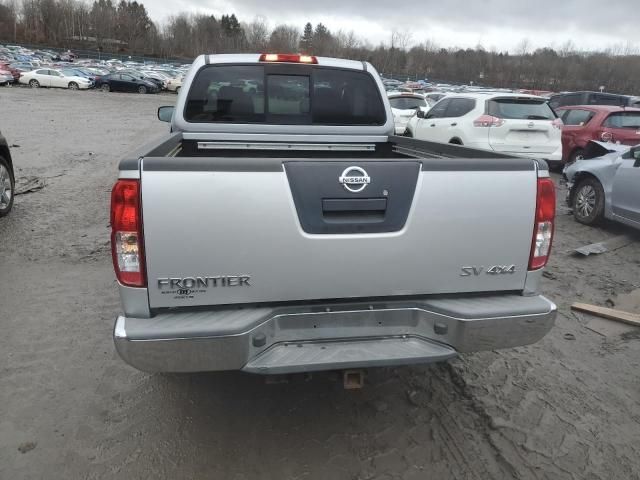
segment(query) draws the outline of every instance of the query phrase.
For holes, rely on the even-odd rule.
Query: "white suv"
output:
[[[469,93],[450,95],[439,101],[426,113],[418,111],[416,116],[412,117],[407,126],[406,135],[422,140],[443,143],[450,143],[511,154],[545,159],[553,166],[560,165],[562,156],[561,133],[562,122],[548,105],[546,98],[529,95],[502,93]]]

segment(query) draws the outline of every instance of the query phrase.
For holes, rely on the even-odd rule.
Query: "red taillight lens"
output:
[[[490,115],[485,114],[477,118],[473,123],[474,127],[501,127],[504,123],[504,119],[500,118]]]
[[[113,263],[117,279],[123,285],[138,287],[146,287],[146,278],[144,272],[144,259],[140,199],[140,185],[139,180],[118,180],[112,189],[111,200],[111,222],[112,230],[111,239]]]
[[[529,264],[529,270],[534,270],[539,269],[545,266],[548,260],[553,239],[556,202],[555,187],[553,181],[549,178],[539,178],[537,185],[537,194],[535,220]]]
[[[259,61],[264,62],[275,62],[298,63],[317,64],[317,58],[314,56],[295,54],[261,54]]]

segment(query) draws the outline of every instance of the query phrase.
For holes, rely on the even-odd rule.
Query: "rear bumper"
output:
[[[129,364],[141,370],[153,372],[185,372],[235,370],[267,374],[420,363],[445,360],[459,353],[512,347],[530,344],[539,340],[552,328],[557,307],[543,296],[500,295],[463,298],[432,298],[420,300],[303,306],[282,308],[240,308],[210,311],[161,313],[152,318],[117,317],[114,330],[115,346],[120,356]]]

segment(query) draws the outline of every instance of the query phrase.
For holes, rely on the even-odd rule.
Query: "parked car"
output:
[[[178,78],[173,78],[168,81],[167,84],[167,90],[169,91],[173,91],[177,93],[179,93],[180,90],[182,85],[183,77],[176,77]]]
[[[11,210],[14,201],[15,181],[13,165],[8,144],[4,137],[0,132],[0,217],[7,215]]]
[[[171,134],[121,160],[111,198],[112,256],[124,311],[115,319],[114,342],[120,357],[141,370],[175,372],[230,370],[269,374],[349,369],[442,361],[463,352],[525,345],[541,339],[552,327],[557,308],[537,290],[551,249],[556,193],[544,161],[458,146],[432,144],[391,134],[394,129],[392,110],[374,66],[366,62],[301,55],[199,55],[174,106],[160,107],[158,117],[171,123]]]
[[[597,224],[604,219],[613,220],[640,229],[640,146],[631,147],[618,144],[590,141],[585,149],[585,158],[577,160],[572,164],[566,167],[564,173],[568,181],[567,203],[573,210],[573,215],[578,222],[589,225]]]
[[[19,83],[28,85],[34,88],[42,87],[61,88],[67,88],[72,90],[87,89],[92,86],[92,82],[87,78],[75,75],[66,75],[60,70],[43,68],[24,73],[20,76]]]
[[[153,77],[151,77],[144,73],[133,69],[124,69],[114,73],[127,74],[139,79],[145,80],[154,84],[158,88],[158,92],[164,89],[164,85],[163,81]]]
[[[101,77],[97,83],[95,88],[99,88],[103,91],[137,92],[142,94],[149,93],[157,93],[159,90],[156,84],[149,80],[139,77],[134,77],[133,75],[125,73],[114,73]]]
[[[423,95],[397,92],[395,93],[389,93],[388,96],[394,118],[395,130],[395,135],[404,135],[408,121],[411,117],[415,115],[417,110],[421,108],[428,109],[428,105]]]
[[[629,108],[614,106],[569,106],[557,108],[556,112],[563,121],[562,135],[563,153],[563,162],[570,163],[584,158],[584,150],[589,141],[594,140],[599,141],[619,143],[632,146],[640,143],[640,108]]]
[[[411,118],[407,126],[407,135],[421,140],[462,145],[504,153],[544,159],[554,166],[559,166],[562,158],[561,131],[561,121],[549,106],[545,98],[528,95],[505,93],[460,93],[447,96],[434,105],[427,113],[418,110],[417,115]]]
[[[14,80],[14,82],[18,82],[19,78],[21,74],[21,71],[13,67],[8,63],[4,63],[0,62],[0,70],[6,71],[10,72],[13,76]]]
[[[8,71],[0,70],[0,85],[8,85],[14,82],[14,78],[12,74]]]
[[[580,92],[570,92],[553,95],[549,98],[549,104],[554,110],[563,106],[586,105],[602,105],[625,106],[640,106],[640,97],[618,94],[600,92],[586,91]]]

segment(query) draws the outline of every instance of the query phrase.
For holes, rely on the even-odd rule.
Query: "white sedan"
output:
[[[428,105],[424,97],[419,94],[399,92],[389,92],[388,96],[394,119],[396,135],[404,135],[408,122],[416,113],[417,109],[428,109]]]
[[[41,68],[28,72],[22,73],[19,79],[19,83],[28,85],[34,88],[43,87],[48,87],[67,88],[72,90],[87,89],[91,87],[92,83],[88,78],[77,76],[70,76],[64,75],[61,71],[53,69]]]

